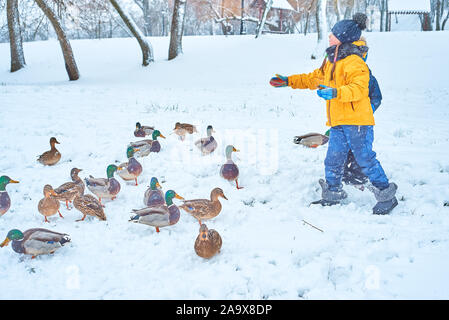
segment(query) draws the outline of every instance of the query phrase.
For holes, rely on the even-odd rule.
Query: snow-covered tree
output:
[[[182,38],[184,26],[185,11],[186,5],[186,0],[175,0],[172,18],[171,31],[170,39],[169,52],[168,60],[172,60],[182,53]]]
[[[36,3],[42,10],[53,26],[58,38],[64,57],[66,70],[71,81],[79,79],[79,73],[72,49],[70,43],[57,15],[55,13],[47,4],[45,0],[35,0]]]
[[[120,4],[118,0],[110,0],[112,5],[118,13],[126,25],[137,40],[141,48],[143,57],[143,63],[142,61],[143,66],[147,66],[154,61],[153,52],[151,44],[145,39],[145,37],[141,31],[128,12],[127,13],[121,4]]]
[[[18,0],[7,0],[7,18],[8,24],[10,45],[11,57],[11,72],[17,71],[25,67],[26,64],[25,61],[22,42],[22,37],[20,27],[18,7]]]

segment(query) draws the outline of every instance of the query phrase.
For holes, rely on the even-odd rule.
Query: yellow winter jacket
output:
[[[335,88],[337,88],[337,97],[326,101],[327,111],[327,125],[331,127],[341,125],[373,125],[375,124],[369,96],[369,70],[363,59],[357,55],[353,54],[336,61],[333,80],[331,80],[332,63],[327,60],[323,70],[317,69],[308,74],[301,74],[293,75],[288,77],[288,85],[294,89],[307,89],[315,90],[320,84]],[[360,40],[353,43],[360,46]]]

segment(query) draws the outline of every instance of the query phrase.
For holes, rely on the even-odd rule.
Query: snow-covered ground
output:
[[[10,211],[0,218],[0,236],[2,241],[9,230],[42,227],[70,234],[73,241],[51,256],[21,257],[9,247],[0,249],[0,299],[268,299],[449,299],[449,207],[442,206],[449,198],[449,64],[445,61],[449,50],[449,32],[366,33],[370,49],[368,63],[380,84],[384,99],[376,115],[374,148],[389,178],[398,184],[399,204],[389,216],[374,216],[371,212],[376,200],[371,193],[346,186],[350,201],[345,205],[330,207],[308,207],[308,203],[321,197],[318,181],[324,174],[324,162],[327,146],[309,150],[292,143],[293,135],[326,131],[324,102],[311,90],[273,89],[267,82],[276,72],[285,75],[311,71],[322,63],[308,59],[315,46],[315,35],[266,35],[256,40],[251,36],[221,37],[184,37],[184,56],[168,63],[168,38],[151,38],[157,60],[148,69],[140,66],[141,57],[136,40],[124,39],[71,41],[82,77],[76,82],[68,82],[59,46],[56,40],[24,44],[27,68],[13,74],[9,73],[9,44],[0,44],[0,174],[19,180],[20,184],[6,186],[13,202]],[[61,205],[64,220],[54,215],[46,224],[36,208],[45,183],[56,187],[68,180],[71,167],[82,168],[81,176],[106,177],[106,165],[126,160],[126,144],[136,140],[133,131],[137,120],[146,125],[155,125],[168,139],[161,141],[162,152],[140,159],[144,168],[137,187],[120,180],[123,187],[116,200],[106,203],[107,222],[90,218],[83,222],[74,222],[82,216],[76,209],[68,211]],[[205,223],[222,234],[222,252],[210,260],[199,258],[192,249],[200,227],[195,219],[183,211],[179,222],[156,233],[153,228],[128,222],[132,208],[142,208],[143,195],[152,176],[159,177],[164,190],[172,189],[187,199],[208,197],[213,187],[221,187],[229,200],[224,200],[221,215]],[[219,168],[225,160],[224,147],[232,143],[242,152],[232,155],[242,171],[239,182],[245,189],[239,190],[219,177]],[[204,134],[209,123],[215,127],[219,148],[214,156],[202,157],[192,143]],[[62,159],[55,167],[44,167],[36,162],[36,156],[49,149],[48,140],[52,135],[58,138]],[[201,132],[183,142],[171,133],[176,121],[196,124]],[[323,230],[319,231],[301,221],[306,221]]]

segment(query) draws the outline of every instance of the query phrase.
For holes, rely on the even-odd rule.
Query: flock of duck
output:
[[[38,202],[38,211],[45,217],[44,222],[49,222],[48,217],[58,214],[63,218],[59,208],[62,201],[70,211],[69,203],[73,203],[73,207],[82,213],[82,218],[76,221],[83,221],[88,216],[92,216],[102,220],[106,220],[102,199],[115,200],[121,188],[120,183],[114,176],[115,172],[125,181],[134,181],[138,186],[138,177],[143,171],[142,164],[134,157],[142,157],[147,156],[151,153],[158,153],[162,148],[157,138],[165,138],[158,129],[148,126],[142,126],[138,121],[133,136],[143,138],[151,135],[152,139],[146,139],[129,143],[126,152],[128,161],[117,166],[113,164],[109,165],[106,170],[107,178],[86,177],[84,181],[78,176],[82,169],[74,168],[70,171],[71,180],[54,189],[51,185],[47,184],[43,188],[44,197]],[[171,226],[179,221],[181,209],[187,212],[197,219],[200,225],[199,233],[194,244],[195,251],[200,257],[209,258],[220,252],[222,240],[218,232],[209,228],[202,222],[216,217],[221,211],[222,207],[219,198],[227,199],[221,188],[215,188],[211,191],[210,199],[200,199],[186,200],[171,189],[166,191],[164,196],[157,178],[152,176],[149,188],[144,192],[143,199],[144,207],[140,209],[134,209],[130,222],[139,223],[155,227],[156,232],[160,232],[159,228]],[[0,247],[7,246],[11,241],[14,252],[32,255],[32,259],[41,254],[52,254],[70,240],[70,235],[41,228],[34,228],[23,232],[16,229],[10,230]],[[231,153],[239,151],[234,146],[228,145],[225,150],[226,154],[226,162],[221,166],[220,175],[225,179],[231,182],[235,181],[237,189],[242,189],[238,184],[239,168],[232,160]],[[211,154],[217,149],[218,145],[211,133],[215,132],[211,126],[207,126],[207,137],[199,139],[195,144],[203,155]],[[6,176],[0,176],[0,217],[10,209],[11,201],[5,188],[9,183],[20,183]],[[37,161],[44,165],[51,166],[59,162],[61,154],[54,146],[60,143],[53,136],[50,140],[51,149],[38,157]],[[190,124],[177,122],[173,130],[182,142],[187,135],[197,132],[196,126]],[[183,200],[183,204],[178,206],[173,203],[174,198]],[[85,186],[97,197],[90,194],[85,194]]]

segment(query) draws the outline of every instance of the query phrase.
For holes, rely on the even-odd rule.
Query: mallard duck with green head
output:
[[[160,232],[159,228],[164,227],[170,226],[176,224],[179,220],[180,216],[180,212],[178,207],[173,203],[173,198],[184,200],[184,198],[180,196],[173,190],[168,190],[165,195],[165,199],[166,205],[151,206],[141,209],[134,209],[133,212],[135,214],[129,221],[136,223],[146,224],[152,226],[156,228],[156,232]]]
[[[55,144],[60,144],[55,137],[51,137],[50,140],[50,144],[51,148],[50,150],[43,153],[43,154],[38,157],[37,161],[41,163],[42,164],[50,166],[56,164],[61,158],[61,153],[56,149]]]
[[[152,152],[158,152],[161,150],[161,146],[157,138],[160,137],[165,139],[166,137],[158,130],[154,130],[152,134],[152,140],[150,139],[140,140],[142,141],[131,142],[128,146],[128,147],[132,147],[139,150],[135,152],[135,156],[142,157],[147,156]]]
[[[85,182],[88,189],[99,198],[100,204],[103,197],[109,199],[114,200],[119,192],[121,187],[119,182],[114,178],[114,174],[119,168],[115,165],[112,164],[107,167],[106,173],[107,171],[107,178],[95,178],[91,176],[89,178],[85,178]]]
[[[144,137],[153,133],[154,129],[154,127],[148,126],[142,126],[139,121],[136,123],[136,128],[134,132],[134,136],[139,137]]]
[[[195,218],[196,218],[201,226],[202,220],[206,220],[211,219],[217,216],[221,212],[222,206],[219,200],[219,196],[220,197],[228,200],[224,194],[222,188],[214,188],[211,192],[210,196],[210,200],[206,199],[185,200],[183,204],[178,207],[189,213]]]
[[[51,196],[57,196],[57,195],[51,185],[45,185],[43,189],[44,198],[39,201],[38,206],[38,210],[45,218],[44,222],[49,222],[47,218],[48,217],[54,215],[58,213],[61,218],[63,218],[59,210],[60,206],[60,202],[56,199]]]
[[[7,176],[1,176],[0,179],[0,216],[1,216],[6,213],[9,209],[11,205],[11,201],[9,196],[6,190],[6,186],[11,183],[19,183],[19,181],[13,180]]]
[[[118,174],[122,179],[126,181],[135,180],[135,185],[137,186],[138,185],[137,178],[142,172],[142,166],[134,157],[135,152],[140,150],[132,147],[128,147],[127,152],[128,162],[123,163],[118,166]]]
[[[239,169],[237,165],[233,162],[232,157],[232,152],[240,152],[234,146],[230,145],[229,144],[226,148],[226,153],[227,163],[223,164],[220,170],[220,175],[225,179],[229,181],[235,181],[236,183],[236,187],[237,189],[241,189],[244,187],[239,187],[238,182],[239,173]]]
[[[14,229],[9,231],[5,240],[0,245],[0,247],[6,247],[12,240],[12,247],[15,252],[22,254],[32,255],[33,260],[37,255],[52,254],[66,243],[71,241],[69,235],[41,228],[34,228],[22,232],[18,229]]]
[[[72,168],[70,174],[72,180],[71,182],[67,182],[63,184],[53,191],[57,194],[52,196],[54,199],[58,199],[60,201],[65,202],[67,209],[70,210],[68,203],[73,201],[77,194],[81,194],[80,195],[84,194],[85,186],[83,180],[77,175],[83,170],[76,168]]]
[[[163,205],[165,204],[165,200],[163,192],[161,190],[161,186],[158,181],[157,177],[152,177],[150,182],[150,186],[146,191],[144,195],[144,205],[147,206],[159,205]]]
[[[195,251],[198,256],[208,259],[219,253],[221,249],[222,245],[222,239],[220,235],[216,230],[212,229],[208,229],[205,224],[201,224],[201,226],[199,230],[199,234],[196,239],[194,246]]]
[[[326,144],[329,140],[329,134],[330,130],[328,130],[324,135],[317,133],[310,133],[300,136],[295,136],[293,140],[294,144],[300,144],[310,148],[317,148],[318,146]]]
[[[217,147],[217,142],[213,136],[211,135],[216,131],[214,131],[212,126],[210,124],[207,128],[207,137],[202,138],[196,141],[195,144],[201,151],[203,155],[211,154]]]

